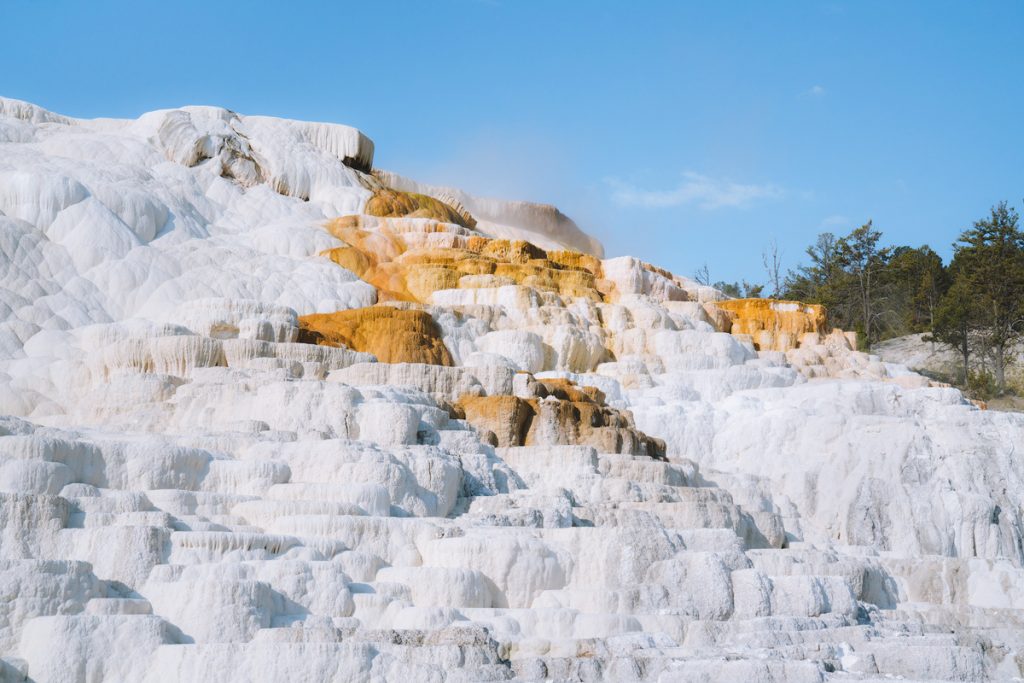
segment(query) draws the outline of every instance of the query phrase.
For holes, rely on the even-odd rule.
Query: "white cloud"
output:
[[[759,200],[780,198],[784,193],[780,187],[770,184],[744,184],[722,179],[716,179],[693,172],[684,172],[682,180],[677,187],[667,190],[649,190],[640,188],[615,178],[606,179],[607,184],[612,188],[612,201],[619,206],[647,208],[666,208],[693,204],[704,210],[709,210],[727,207],[741,207]]]
[[[850,225],[851,219],[846,216],[836,214],[834,215],[829,215],[822,220],[819,227],[823,228],[844,227]]]
[[[820,97],[826,95],[826,90],[823,86],[816,84],[810,88],[806,93],[814,97]]]

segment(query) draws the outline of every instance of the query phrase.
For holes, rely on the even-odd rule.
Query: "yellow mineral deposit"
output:
[[[461,225],[465,227],[474,227],[475,223],[472,219],[448,204],[428,195],[399,191],[388,188],[376,191],[367,204],[364,212],[369,215],[381,217],[396,217],[431,218],[439,221]]]
[[[379,301],[405,301],[428,303],[433,292],[446,289],[490,287],[512,284],[522,285],[572,298],[579,297],[598,302],[604,300],[596,282],[601,273],[600,259],[570,250],[549,253],[527,241],[486,238],[469,229],[470,220],[451,207],[430,197],[385,190],[376,193],[369,203],[364,216],[345,216],[327,223],[327,230],[346,245],[325,251],[323,255],[379,289]]]
[[[507,396],[463,396],[456,407],[480,433],[493,436],[493,444],[499,447],[553,445],[586,445],[595,447],[599,452],[649,456],[656,459],[665,459],[665,443],[659,439],[652,438],[636,429],[631,413],[606,406],[603,393],[594,388],[577,386],[568,380],[531,380],[528,385],[533,397]]]
[[[427,312],[419,310],[404,310],[384,305],[320,314],[305,315],[299,318],[299,342],[338,347],[345,347],[374,354],[381,363],[420,363],[449,366],[453,365],[450,353],[442,340],[438,326]]]
[[[714,305],[725,312],[731,319],[731,334],[749,336],[758,350],[786,351],[798,347],[803,334],[821,332],[825,324],[825,310],[823,306],[792,301],[768,299],[747,298],[715,302]]]

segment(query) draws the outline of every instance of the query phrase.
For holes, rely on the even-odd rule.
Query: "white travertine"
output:
[[[372,170],[374,144],[352,127],[248,116],[209,106],[151,112],[134,121],[70,119],[17,100],[0,100],[0,680],[48,682],[227,680],[489,681],[493,680],[738,681],[1020,680],[1024,669],[1024,417],[976,408],[957,391],[856,349],[844,333],[805,332],[788,351],[758,351],[751,336],[731,334],[718,291],[625,256],[597,261],[602,246],[553,207],[479,198]],[[421,303],[380,301],[429,313],[454,366],[383,362],[360,349],[303,343],[301,316],[376,305],[381,291],[320,254],[347,246],[323,226],[331,218],[360,214],[381,184],[431,195],[473,217],[463,226],[417,216],[358,219],[365,238],[453,254],[486,236],[584,252],[593,290],[556,290],[478,271],[448,279]]]

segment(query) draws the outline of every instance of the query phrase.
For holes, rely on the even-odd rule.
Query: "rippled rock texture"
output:
[[[69,119],[26,103],[0,99],[0,650],[0,681],[485,681],[489,680],[752,681],[984,680],[1020,678],[1024,652],[1024,417],[979,409],[954,390],[855,349],[849,334],[823,329],[822,311],[798,302],[742,301],[628,256],[605,259],[601,245],[552,206],[476,197],[373,169],[373,143],[352,127],[247,116],[207,106],[152,112],[133,121]]]

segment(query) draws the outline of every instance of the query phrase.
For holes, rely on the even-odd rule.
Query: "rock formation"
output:
[[[446,223],[461,225],[471,229],[476,227],[476,220],[464,211],[459,211],[445,202],[427,195],[400,191],[389,188],[381,188],[374,192],[364,208],[364,214],[381,217],[399,217],[426,218]]]
[[[603,393],[595,387],[579,387],[565,379],[525,381],[520,395],[462,396],[455,407],[473,427],[485,435],[485,440],[499,447],[547,445],[588,445],[603,453],[618,453],[664,459],[665,444],[636,430],[630,413],[606,407]]]
[[[730,319],[730,330],[733,335],[748,335],[757,350],[787,351],[797,347],[804,334],[822,332],[825,324],[825,311],[821,305],[809,305],[794,301],[784,301],[768,299],[748,299],[721,300],[715,303],[716,307],[726,312]]]
[[[373,143],[351,127],[248,116],[206,106],[151,112],[134,121],[70,119],[20,101],[0,99],[0,599],[0,681],[393,680],[826,681],[1015,679],[1024,673],[1024,425],[1021,415],[978,410],[957,391],[858,350],[848,334],[823,329],[820,310],[795,302],[728,300],[721,292],[629,256],[604,259],[600,244],[553,207],[477,197],[373,169]]]
[[[299,342],[351,349],[372,354],[382,363],[419,363],[448,366],[452,365],[452,358],[441,337],[440,328],[426,311],[411,309],[401,309],[383,305],[321,314],[310,314],[299,318]]]
[[[382,298],[426,303],[437,290],[484,288],[517,284],[566,295],[601,300],[601,295],[595,288],[595,278],[600,274],[600,260],[577,252],[557,251],[549,253],[524,240],[487,239],[454,222],[446,223],[436,219],[447,211],[452,221],[459,218],[452,209],[424,195],[404,195],[419,198],[419,202],[433,201],[432,208],[405,211],[419,205],[380,209],[410,219],[376,221],[362,215],[340,217],[327,224],[330,233],[345,244],[324,252],[325,256],[377,287]],[[379,199],[378,193],[370,200],[371,204]]]

